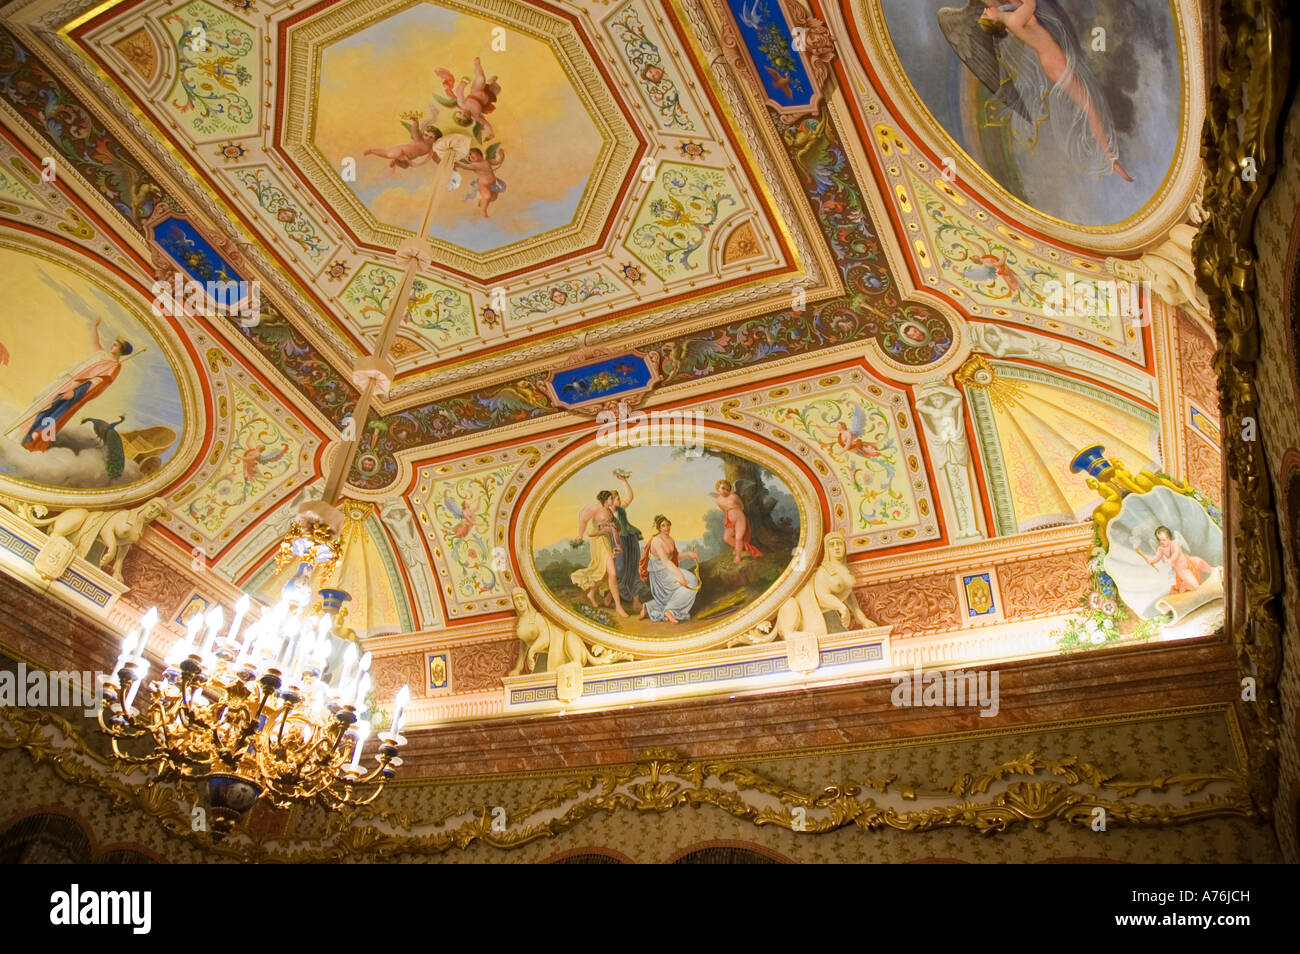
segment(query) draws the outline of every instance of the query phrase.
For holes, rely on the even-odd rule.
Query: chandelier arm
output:
[[[113,731],[105,721],[105,714],[112,715],[112,704],[106,696],[101,702],[97,715],[97,720],[101,729],[108,734]],[[112,689],[116,697],[118,691],[117,686],[111,683],[105,682],[104,686],[105,690]]]
[[[308,772],[307,765],[312,758],[323,746],[325,739],[316,737],[321,735],[321,728],[313,726],[312,737],[304,742],[300,749],[299,755],[293,767],[294,772],[300,775]],[[318,764],[324,765],[329,761],[327,753]]]
[[[175,709],[169,712],[165,700],[158,703],[155,718],[151,721],[148,731],[157,738],[161,737],[161,741],[165,744],[170,744],[171,738],[168,726],[176,717]]]
[[[284,734],[290,715],[297,706],[297,703],[289,703],[283,711],[281,716],[279,729],[277,735],[277,744],[283,745],[283,740]]]
[[[245,724],[240,731],[239,737],[238,741],[234,743],[233,748],[237,750],[246,747],[257,732],[257,726],[260,718],[261,706],[257,712],[247,719]]]
[[[349,809],[356,805],[361,804],[353,799],[353,785],[343,781],[343,790],[342,795],[335,791],[333,785],[327,786],[317,793],[317,798],[328,807],[332,807],[341,809],[345,808]]]
[[[367,797],[363,798],[353,795],[359,786],[370,783],[370,777],[352,782],[346,786],[344,798],[341,803],[350,807],[368,805],[374,802],[383,790],[386,783],[386,779],[379,781]],[[331,795],[336,798],[340,797],[331,791]]]
[[[270,691],[266,686],[262,686],[262,695],[257,708],[253,714],[250,723],[252,725],[257,723],[269,699]]]
[[[384,770],[388,765],[388,760],[380,760],[378,765],[368,773],[357,778],[353,783],[355,785],[365,785],[374,783],[382,774]],[[380,782],[381,786],[384,783]]]
[[[111,746],[115,757],[120,760],[131,764],[147,764],[154,761],[157,757],[155,756],[136,756],[123,752],[119,746],[119,738],[116,736],[110,736]]]
[[[333,729],[338,732],[333,741],[328,748],[323,750],[318,764],[323,765],[329,763],[332,757],[336,752],[341,744],[345,736],[347,726],[343,722],[336,721]],[[326,740],[322,738],[322,746]]]

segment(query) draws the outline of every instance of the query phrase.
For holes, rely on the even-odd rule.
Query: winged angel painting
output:
[[[428,0],[396,6],[382,17],[362,18],[353,31],[322,47],[308,142],[330,162],[338,183],[381,225],[402,230],[417,230],[434,180],[451,179],[429,225],[429,235],[475,257],[537,238],[573,223],[607,147],[597,109],[548,40],[491,13],[484,6]],[[453,161],[443,139],[465,136],[469,152],[448,169],[439,164]]]
[[[1054,0],[1017,0],[990,8],[978,0],[972,0],[963,8],[944,8],[937,13],[941,30],[960,58],[1008,112],[1002,115],[1013,123],[1017,138],[1031,148],[1037,143],[1041,125],[1051,124],[1059,140],[1065,143],[1075,161],[1085,167],[1101,165],[1131,182],[1116,153],[1114,125],[1102,91],[1081,50],[1075,27]]]
[[[1006,0],[996,5],[970,0],[963,6],[940,6],[939,1],[879,0],[903,69],[926,107],[954,141],[1005,188],[1049,215],[1084,225],[1116,224],[1138,211],[1158,187],[1175,155],[1181,118],[1181,76],[1177,32],[1169,4],[1148,0]]]
[[[0,248],[0,297],[10,305],[0,327],[0,474],[47,488],[125,487],[154,473],[173,455],[185,424],[181,396],[174,373],[157,338],[120,300],[88,276],[52,259],[7,246]]]
[[[474,144],[465,158],[456,162],[456,168],[472,175],[473,183],[465,196],[466,200],[477,197],[477,206],[484,218],[488,218],[488,208],[506,188],[506,183],[495,174],[506,157],[500,142],[490,142],[496,135],[487,114],[494,112],[501,89],[496,76],[489,78],[485,75],[480,58],[475,57],[473,77],[458,78],[450,71],[440,66],[434,71],[442,84],[443,93],[434,93],[433,98],[443,106],[452,110],[451,117],[460,127],[468,127]],[[434,148],[445,133],[436,124],[439,112],[437,106],[429,106],[429,119],[423,120],[420,111],[409,111],[400,118],[411,140],[388,148],[366,148],[365,154],[389,159],[391,168],[405,169],[428,161],[439,162]],[[452,181],[454,188],[460,179],[458,174]]]

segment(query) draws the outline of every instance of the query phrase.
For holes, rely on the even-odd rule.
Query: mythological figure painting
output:
[[[405,229],[417,229],[437,164],[446,160],[438,142],[455,134],[470,139],[468,156],[458,160],[429,234],[473,252],[485,253],[568,224],[577,211],[602,143],[582,101],[551,48],[541,41],[486,19],[422,2],[329,45],[322,56],[314,145],[338,167],[340,178],[376,220]]]
[[[5,317],[0,323],[0,411],[0,474],[55,488],[91,488],[131,484],[158,470],[174,451],[183,427],[183,408],[172,369],[153,335],[113,296],[75,272],[52,261],[9,248],[0,248],[0,295],[6,303]]]
[[[1068,464],[1073,472],[1085,475],[1086,485],[1103,499],[1093,512],[1095,546],[1088,561],[1090,583],[1080,599],[1081,610],[1060,633],[1059,644],[1064,651],[1102,646],[1124,639],[1147,640],[1159,633],[1168,638],[1203,635],[1221,626],[1224,618],[1224,555],[1222,515],[1217,506],[1194,487],[1182,483],[1157,470],[1129,471],[1119,460],[1108,458],[1104,445],[1096,444],[1081,449]]]
[[[532,533],[534,564],[543,583],[563,605],[601,626],[621,634],[670,638],[704,628],[738,612],[764,594],[790,563],[801,530],[798,509],[790,489],[767,468],[738,454],[706,445],[701,456],[688,456],[681,447],[652,446],[618,449],[583,467],[559,485],[540,512]]]
[[[924,105],[953,140],[1004,188],[1046,214],[1078,225],[1099,226],[1122,222],[1143,207],[1162,183],[1176,152],[1181,119],[1183,84],[1178,33],[1169,0],[1009,0],[994,5],[977,0],[949,5],[943,0],[865,0],[880,5],[903,70]]]
[[[1147,493],[1125,497],[1122,512],[1109,522],[1111,543],[1105,565],[1126,603],[1145,619],[1172,615],[1176,619],[1203,604],[1207,598],[1222,600],[1222,531],[1196,501],[1162,486]]]

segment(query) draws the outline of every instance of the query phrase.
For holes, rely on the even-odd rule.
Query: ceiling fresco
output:
[[[850,677],[889,639],[921,638],[935,661],[977,631],[982,653],[1012,655],[1110,643],[1156,617],[1186,636],[1210,597],[1159,611],[1163,530],[1215,570],[1220,449],[1207,339],[1193,315],[1109,271],[1106,257],[1138,264],[1195,202],[1195,145],[1184,137],[1199,89],[1200,38],[1181,3],[1037,5],[1077,72],[1085,108],[1008,37],[936,2],[759,0],[214,2],[27,0],[7,6],[0,27],[0,281],[13,313],[41,313],[41,325],[2,321],[0,496],[65,504],[115,491],[123,507],[161,496],[167,506],[140,546],[222,600],[242,588],[270,601],[287,578],[272,556],[296,506],[320,496],[330,464],[356,439],[344,489],[346,545],[359,556],[333,583],[356,595],[349,624],[384,654],[423,671],[425,651],[477,677],[417,691],[418,720],[500,715],[520,594],[644,679],[651,658],[691,653],[716,682],[732,651],[747,687],[764,679],[764,641],[799,629],[776,608],[816,597],[807,576],[834,549],[823,584],[858,586],[874,642],[833,642]],[[593,415],[621,399],[628,410],[699,428],[698,448],[602,445]],[[153,285],[174,280],[256,282],[261,306],[255,320],[198,306],[160,314]],[[416,275],[391,348],[393,384],[354,422],[361,377],[413,261]],[[674,547],[693,578],[650,579],[594,495],[617,491],[640,554]],[[1102,458],[1133,479],[1149,508],[1111,512]],[[522,672],[517,688],[534,704],[552,704],[561,686]],[[1105,563],[1112,519],[1126,558]],[[1212,586],[1192,563],[1182,587]],[[461,160],[446,150],[453,135],[473,149]],[[53,414],[48,439],[30,424]]]
[[[588,211],[600,183],[620,180],[629,165],[632,128],[609,96],[587,97],[585,85],[575,86],[570,75],[584,76],[590,84],[595,68],[583,51],[578,62],[562,63],[556,54],[572,56],[581,48],[565,33],[570,49],[553,49],[546,41],[467,12],[484,9],[476,4],[460,9],[424,3],[375,4],[332,4],[320,17],[306,16],[287,29],[284,53],[294,82],[317,91],[306,110],[285,110],[285,149],[301,165],[316,160],[337,180],[328,184],[350,193],[348,204],[362,206],[372,243],[378,230],[417,232],[430,181],[424,166],[442,132],[465,131],[479,152],[474,168],[465,168],[453,202],[446,204],[430,227],[430,236],[482,261],[511,246],[540,245],[533,240],[588,218],[608,215],[609,195],[598,209]],[[430,50],[446,60],[433,65],[430,84]],[[357,84],[358,76],[375,76],[376,84]]]
[[[389,403],[420,406],[420,396],[465,389],[467,380],[504,382],[581,342],[637,331],[653,337],[666,325],[696,323],[789,297],[797,279],[815,298],[836,288],[829,257],[815,242],[815,222],[793,196],[793,177],[747,146],[753,135],[733,123],[679,24],[631,3],[590,16],[523,4],[321,3],[300,11],[278,6],[259,22],[196,1],[179,7],[166,3],[119,6],[71,31],[82,67],[111,80],[113,102],[152,127],[157,159],[182,166],[242,221],[237,241],[275,300],[329,364],[345,368],[373,347],[394,249],[418,228],[437,164],[433,143],[451,133],[467,136],[473,152],[459,164],[429,228],[433,258],[392,353],[398,373]],[[150,65],[175,56],[176,81],[168,85]],[[446,62],[428,63],[429,49],[439,49]],[[730,293],[703,295],[704,285]]]
[[[948,135],[1007,191],[1050,216],[1082,225],[1110,225],[1130,217],[1151,198],[1175,158],[1181,130],[1182,97],[1179,38],[1172,6],[1169,2],[1119,3],[1091,0],[1065,6],[1046,0],[1033,13],[1054,43],[1039,55],[980,26],[983,9],[968,4],[964,12],[935,11],[932,5],[890,0],[870,4],[875,24],[883,12],[887,38],[919,98]],[[1072,70],[1078,85],[1055,92],[1061,67]],[[1111,34],[1116,38],[1114,55],[1109,55]]]
[[[912,3],[907,0],[840,0],[839,12],[873,84],[892,100],[895,118],[924,132],[940,166],[1021,211],[1024,222],[1098,248],[1125,248],[1167,231],[1200,175],[1188,131],[1200,128],[1203,98],[1199,12],[1195,5],[1166,0],[1090,0],[1000,5],[996,22],[987,19],[985,4]],[[1036,43],[1021,42],[1032,33]]]
[[[2,444],[4,472],[16,478],[48,486],[91,488],[136,483],[174,457],[179,437],[187,428],[177,376],[159,342],[141,319],[90,277],[55,259],[43,259],[23,250],[0,246],[0,288],[11,309],[42,319],[13,327],[22,337],[5,336],[10,363],[3,406],[6,426]],[[65,342],[65,348],[49,348],[50,340]],[[71,368],[65,368],[70,354],[79,356]]]

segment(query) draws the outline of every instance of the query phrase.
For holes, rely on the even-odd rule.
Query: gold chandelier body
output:
[[[146,615],[144,639],[134,632],[126,637],[112,679],[106,683],[98,720],[119,760],[154,767],[160,781],[198,782],[203,802],[211,812],[214,837],[224,837],[260,798],[277,809],[312,800],[334,810],[371,803],[402,763],[397,751],[406,740],[398,733],[409,690],[399,691],[390,731],[379,732],[373,767],[363,768],[363,750],[371,729],[363,708],[370,689],[369,652],[358,660],[356,646],[349,644],[339,671],[329,681],[323,674],[330,647],[332,617],[305,617],[306,606],[283,602],[239,635],[235,635],[249,604],[246,596],[236,608],[236,620],[223,638],[221,608],[191,621],[189,637],[179,638],[166,657],[161,678],[148,684],[148,699],[138,710],[134,704],[149,667],[142,654],[157,612]]]

